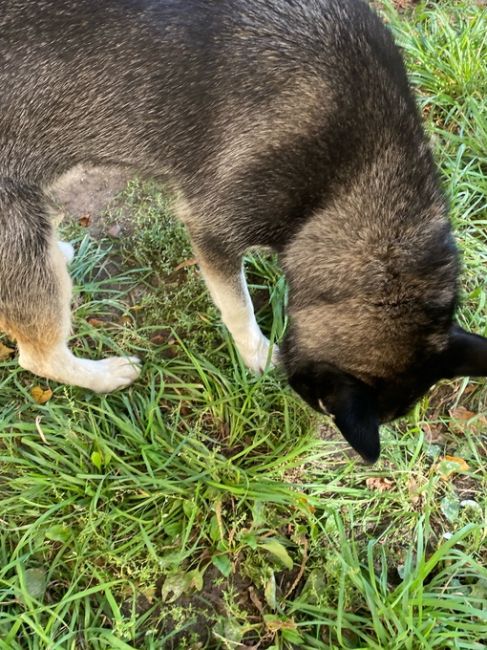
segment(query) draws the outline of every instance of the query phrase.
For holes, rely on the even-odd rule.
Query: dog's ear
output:
[[[445,377],[468,376],[487,376],[487,338],[467,332],[458,326],[454,326],[451,332],[449,344],[447,348],[442,354],[443,373]]]
[[[375,399],[370,388],[363,382],[332,367],[321,367],[309,364],[304,368],[292,374],[289,379],[291,385],[316,411],[323,412],[325,407],[334,416],[336,425],[349,444],[368,462],[373,463],[379,458],[380,452],[379,421]]]

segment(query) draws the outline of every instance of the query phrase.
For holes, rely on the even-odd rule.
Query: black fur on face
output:
[[[469,333],[454,325],[450,331],[448,345],[442,352],[434,353],[421,361],[412,365],[407,371],[387,379],[370,377],[365,381],[324,362],[307,360],[297,364],[294,359],[293,369],[289,374],[289,382],[293,389],[311,406],[320,413],[327,411],[333,415],[337,426],[350,445],[368,462],[374,463],[380,456],[379,425],[405,415],[426,391],[440,379],[466,375],[475,376],[487,376],[487,338]],[[290,350],[284,346],[284,357],[286,365],[286,353]]]

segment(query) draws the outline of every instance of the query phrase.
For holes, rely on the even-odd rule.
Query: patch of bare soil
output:
[[[142,595],[138,597],[137,608],[139,616],[150,612],[148,624],[158,629],[158,634],[166,639],[164,647],[168,650],[176,650],[180,648],[189,648],[196,650],[205,647],[215,647],[218,643],[219,631],[224,633],[225,622],[230,620],[225,594],[233,592],[233,606],[246,613],[248,622],[252,624],[261,622],[261,611],[263,607],[264,596],[256,591],[250,580],[237,573],[229,578],[224,578],[215,567],[209,567],[205,573],[202,589],[165,603],[154,608],[152,600]],[[263,638],[256,631],[245,634],[238,644],[238,647],[252,650],[258,647],[263,649],[271,645],[273,635]],[[162,578],[158,584],[154,596],[157,600],[161,599],[164,581]],[[129,603],[121,608],[128,614]]]
[[[98,238],[107,232],[103,217],[108,207],[113,204],[118,194],[125,188],[133,173],[127,169],[115,167],[92,167],[78,166],[61,179],[52,190],[54,201],[59,204],[67,221],[71,220],[79,222],[86,227],[93,237]]]
[[[402,10],[406,9],[419,3],[419,0],[394,0],[394,5],[395,5],[397,9]]]
[[[419,4],[420,0],[393,0],[393,4],[399,12],[405,11],[412,8],[418,4]],[[381,0],[369,0],[369,2],[376,11],[379,11],[384,8],[385,1]]]

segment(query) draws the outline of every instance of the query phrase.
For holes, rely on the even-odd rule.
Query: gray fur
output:
[[[436,170],[400,56],[387,29],[362,0],[90,0],[16,0],[0,6],[0,325],[20,340],[35,338],[40,321],[45,328],[53,321],[62,292],[58,273],[49,261],[52,232],[44,189],[79,163],[126,165],[147,176],[168,180],[180,196],[179,216],[187,224],[202,264],[215,286],[227,286],[245,299],[245,290],[239,285],[241,257],[251,245],[271,246],[278,252],[290,286],[290,326],[281,355],[292,385],[314,406],[326,404],[344,434],[367,459],[378,456],[378,423],[399,414],[405,405],[398,395],[407,391],[413,401],[437,378],[456,374],[459,354],[452,322],[457,292],[458,259]],[[244,308],[233,295],[233,314]],[[485,375],[487,365],[471,369]]]

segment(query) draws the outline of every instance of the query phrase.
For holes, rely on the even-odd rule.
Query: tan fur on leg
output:
[[[71,296],[71,281],[67,272],[65,254],[53,240],[51,248],[49,262],[57,281],[57,295],[51,296],[39,295],[39,302],[35,322],[24,323],[0,322],[12,337],[17,339],[19,350],[19,364],[24,368],[40,376],[62,383],[81,386],[101,393],[108,392],[127,386],[136,379],[140,371],[139,361],[136,357],[121,358],[115,357],[97,361],[76,358],[67,347],[67,339],[70,329],[70,314],[69,307]]]
[[[262,372],[268,365],[275,366],[278,362],[278,348],[274,345],[271,352],[269,340],[262,333],[255,318],[252,302],[248,290],[243,267],[238,274],[226,277],[220,273],[210,265],[200,259],[200,268],[209,291],[215,304],[221,312],[222,319],[232,336],[239,352],[247,367],[258,373]]]

